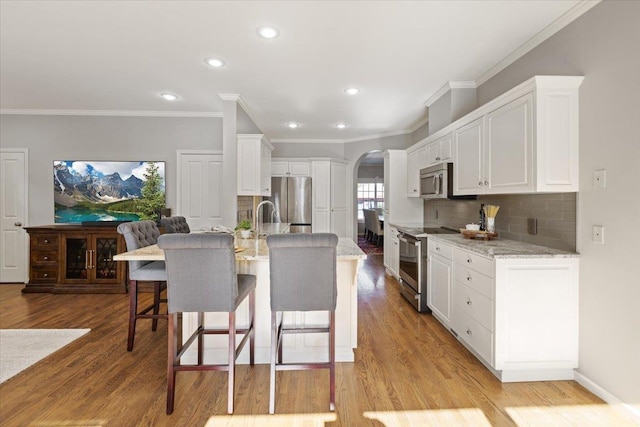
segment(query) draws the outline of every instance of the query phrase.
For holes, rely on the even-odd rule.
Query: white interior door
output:
[[[178,151],[177,196],[177,208],[174,214],[184,216],[193,231],[208,229],[216,225],[223,225],[222,215],[223,155],[219,152],[200,152]]]
[[[27,161],[28,151],[24,149],[3,149],[0,154],[0,283],[24,283],[28,282],[27,269],[28,252],[27,234],[22,227],[26,225],[28,211],[27,206],[28,199],[27,190]]]

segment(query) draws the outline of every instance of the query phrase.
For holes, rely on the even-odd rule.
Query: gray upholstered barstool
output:
[[[250,364],[254,366],[254,321],[256,276],[236,273],[234,242],[233,236],[226,234],[166,234],[159,237],[158,246],[164,250],[168,281],[168,305],[169,319],[168,326],[167,414],[172,414],[174,405],[176,371],[228,371],[228,413],[233,414],[234,402],[235,362],[247,341],[250,340]],[[204,334],[228,334],[228,364],[224,365],[203,364],[203,338]],[[198,325],[196,331],[178,348],[177,314],[184,312],[198,312]],[[228,312],[228,328],[209,329],[204,326],[204,312]],[[236,309],[248,296],[249,300],[249,323],[247,328],[236,329]],[[180,358],[197,337],[198,361],[197,365],[181,365]],[[236,334],[245,334],[242,340],[236,347]]]
[[[269,411],[272,415],[275,411],[275,373],[279,370],[330,369],[330,410],[335,411],[335,313],[337,298],[336,268],[338,236],[330,233],[316,233],[314,234],[276,234],[268,236],[267,243],[269,250],[270,274],[270,296],[272,332],[271,352],[270,399]],[[329,333],[329,361],[321,363],[283,363],[282,342],[283,334],[295,333]],[[329,311],[329,325],[318,327],[301,327],[283,325],[284,311]]]
[[[167,314],[160,314],[159,305],[167,301],[161,297],[161,293],[166,287],[167,276],[164,261],[128,261],[128,278],[130,299],[129,320],[127,350],[132,351],[134,345],[136,322],[138,318],[152,318],[152,331],[156,331],[158,319],[167,318]],[[137,221],[118,224],[117,231],[124,236],[127,248],[127,252],[156,244],[160,233],[155,221]],[[138,312],[139,281],[148,282],[153,282],[154,302]]]
[[[171,217],[166,217],[161,219],[161,227],[164,227],[166,233],[190,233],[190,229],[185,217],[181,216],[175,216]]]

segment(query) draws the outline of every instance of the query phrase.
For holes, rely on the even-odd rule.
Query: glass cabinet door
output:
[[[111,281],[117,278],[118,266],[117,261],[113,260],[113,256],[118,253],[118,249],[117,245],[118,241],[116,237],[96,237],[95,241],[94,250],[92,256],[92,268],[93,266],[96,281],[107,280]]]
[[[86,281],[88,277],[88,238],[84,237],[71,237],[67,236],[65,240],[66,254],[66,262],[64,279],[69,280],[77,279]]]

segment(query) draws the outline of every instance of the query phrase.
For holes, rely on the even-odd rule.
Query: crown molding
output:
[[[474,81],[450,81],[445,83],[441,88],[428,99],[424,103],[425,107],[429,107],[445,94],[452,89],[464,89],[471,88],[475,89],[479,85]]]
[[[68,110],[46,109],[0,109],[0,114],[13,115],[41,115],[74,116],[109,116],[132,117],[170,117],[193,118],[222,118],[222,112],[203,112],[181,111],[144,111],[122,110]]]
[[[229,101],[239,101],[237,100],[241,97],[240,96],[239,94],[228,93],[219,93],[218,95],[222,100]]]
[[[601,2],[601,0],[582,0],[571,9],[550,24],[506,57],[476,79],[477,87],[484,83],[549,38],[558,32],[579,17]]]

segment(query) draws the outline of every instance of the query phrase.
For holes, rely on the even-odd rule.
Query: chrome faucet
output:
[[[270,205],[272,208],[276,216],[276,218],[278,217],[277,212],[275,206],[272,202],[268,200],[264,200],[257,205],[254,217],[254,226],[255,234],[256,238],[259,238],[260,234],[260,230],[259,226],[260,222],[260,216],[261,208],[265,205]],[[273,215],[272,213],[272,217],[273,219]]]

